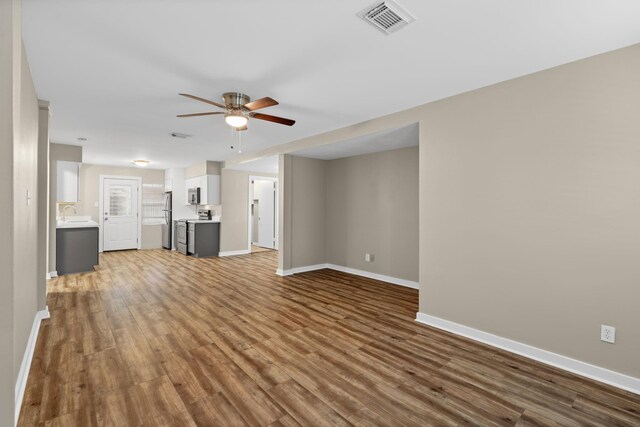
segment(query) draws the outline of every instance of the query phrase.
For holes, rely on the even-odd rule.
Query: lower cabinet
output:
[[[83,227],[81,228],[58,228],[56,231],[56,266],[57,274],[60,275],[83,272],[93,271],[95,266],[99,264],[98,254],[99,250],[99,227]]]
[[[219,256],[220,227],[220,223],[213,223],[205,222],[201,223],[197,222],[188,222],[187,227],[187,231],[188,235],[187,239],[188,245],[188,253],[193,256],[198,258],[202,257]]]

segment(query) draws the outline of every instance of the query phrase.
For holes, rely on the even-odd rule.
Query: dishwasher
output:
[[[192,222],[187,222],[187,245],[188,249],[186,253],[191,254],[195,253],[195,234],[196,224]]]
[[[187,255],[187,245],[188,241],[187,230],[187,220],[176,220],[175,223],[176,245],[176,250],[181,253]]]

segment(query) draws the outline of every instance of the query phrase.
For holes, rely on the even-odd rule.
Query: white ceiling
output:
[[[274,174],[278,173],[279,169],[279,156],[275,155],[276,156],[265,157],[260,159],[245,163],[233,165],[228,169],[236,170]]]
[[[296,151],[290,154],[298,156],[326,160],[330,160],[359,155],[379,152],[415,146],[419,145],[419,127],[416,123],[406,126],[387,130],[355,138]],[[279,156],[275,155],[240,164],[233,165],[228,169],[275,174],[279,172]]]
[[[201,160],[225,160],[235,155],[236,137],[220,116],[180,119],[175,114],[208,111],[207,105],[177,96],[181,91],[216,100],[225,91],[242,91],[255,99],[270,95],[281,104],[261,111],[298,120],[292,128],[253,119],[243,137],[243,151],[249,152],[350,125],[431,101],[610,50],[640,42],[640,3],[636,0],[426,0],[398,0],[418,21],[388,37],[357,18],[356,13],[370,4],[369,0],[330,0],[311,2],[292,0],[82,0],[23,0],[23,35],[39,98],[52,101],[51,141],[61,143],[79,144],[77,137],[86,137],[84,158],[87,163],[126,165],[136,158],[150,159],[154,168],[189,165]],[[188,141],[170,137],[171,131],[194,135]]]
[[[298,156],[307,157],[325,160],[331,160],[358,155],[379,152],[419,145],[419,127],[417,123],[405,127],[397,128],[355,138],[330,144],[310,148],[297,151],[291,154]]]

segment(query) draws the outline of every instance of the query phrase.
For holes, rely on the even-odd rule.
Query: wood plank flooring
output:
[[[415,426],[435,425],[530,426],[640,426],[640,397],[507,353],[415,323],[417,291],[328,270],[317,271],[284,278],[275,275],[276,252],[265,252],[238,257],[198,259],[163,250],[103,253],[99,271],[61,277],[49,282],[48,304],[52,317],[42,323],[19,422],[21,426],[330,426],[356,425]]]
[[[251,247],[251,253],[266,252],[272,252],[276,250],[272,249],[259,246],[252,244]]]

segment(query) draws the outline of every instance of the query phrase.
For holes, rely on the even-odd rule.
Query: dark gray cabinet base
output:
[[[99,227],[86,227],[84,228],[60,228],[56,230],[56,266],[58,275],[75,273],[93,271],[95,265],[99,265],[98,254],[99,249],[98,236]]]
[[[189,242],[190,249],[189,254],[198,258],[204,257],[219,256],[219,245],[220,223],[196,223],[188,225],[194,225],[195,229],[193,233],[189,234],[189,238],[195,237],[195,242]]]

